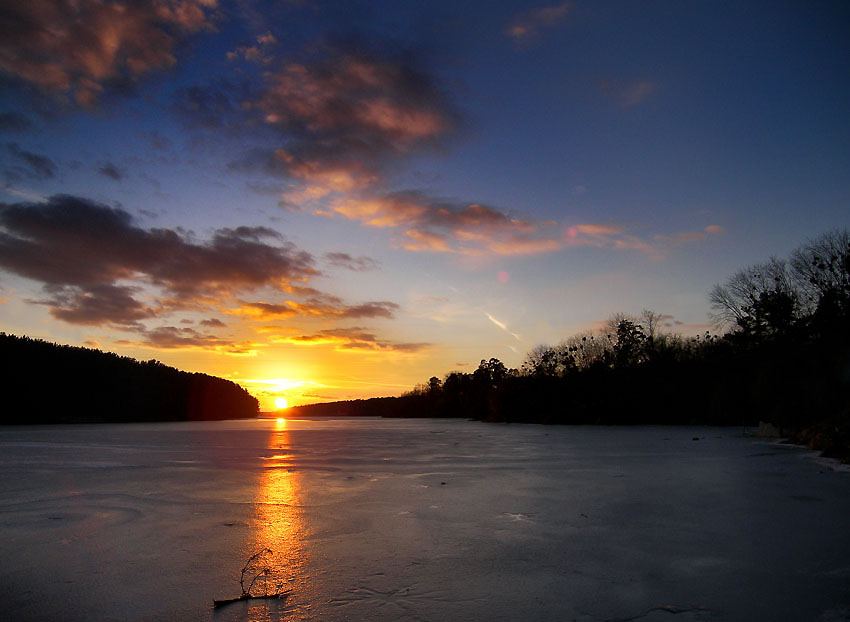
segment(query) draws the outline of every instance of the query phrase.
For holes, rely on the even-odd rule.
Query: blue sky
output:
[[[691,335],[709,328],[707,291],[739,268],[787,253],[807,239],[848,224],[850,189],[850,9],[844,2],[386,2],[268,2],[212,0],[163,0],[148,2],[10,1],[0,44],[0,289],[0,320],[4,331],[94,347],[237,379],[268,404],[278,394],[296,402],[390,394],[493,355],[517,367],[528,349],[597,327],[613,313],[651,309],[668,316],[669,329]]]

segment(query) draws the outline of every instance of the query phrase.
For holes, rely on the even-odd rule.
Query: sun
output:
[[[288,405],[288,402],[286,398],[280,397],[278,397],[274,399],[275,407],[279,410],[286,409]]]

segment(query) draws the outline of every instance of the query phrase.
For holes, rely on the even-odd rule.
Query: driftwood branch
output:
[[[219,608],[231,603],[253,599],[286,599],[291,592],[290,589],[282,590],[279,583],[276,592],[269,594],[267,590],[266,580],[271,574],[271,569],[267,567],[258,568],[261,558],[267,554],[272,554],[272,550],[267,548],[259,551],[249,557],[241,571],[239,582],[242,594],[239,597],[213,601],[213,608]],[[260,577],[264,578],[264,588],[266,591],[262,594],[252,594],[251,591],[257,581]],[[245,587],[246,575],[251,578],[247,588]]]
[[[219,600],[214,600],[213,608],[219,608],[232,603],[242,601],[253,599],[286,599],[292,590],[288,589],[272,594],[252,595],[247,592],[236,598]]]

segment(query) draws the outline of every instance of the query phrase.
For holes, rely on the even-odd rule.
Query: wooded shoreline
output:
[[[258,401],[239,385],[227,380],[204,374],[181,371],[154,360],[141,362],[131,358],[93,349],[54,344],[45,341],[0,333],[0,358],[8,363],[1,377],[4,396],[3,424],[34,424],[212,420],[256,417],[259,409]]]
[[[665,316],[646,310],[638,316],[619,314],[611,318],[606,331],[576,335],[554,346],[542,345],[530,351],[520,369],[508,369],[497,357],[482,361],[473,373],[453,371],[440,378],[435,376],[403,396],[303,406],[293,410],[297,414],[370,415],[388,417],[462,417],[485,421],[557,424],[608,424],[755,425],[765,420],[784,432],[792,442],[821,451],[827,456],[850,461],[850,232],[830,232],[796,249],[788,262],[776,258],[738,271],[708,295],[716,320],[729,328],[725,334],[684,337],[665,331]]]

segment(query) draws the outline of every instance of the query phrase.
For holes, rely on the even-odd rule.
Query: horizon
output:
[[[664,317],[666,330],[692,336],[710,329],[708,290],[740,269],[779,256],[827,231],[850,227],[850,38],[850,6],[838,2],[804,5],[635,4],[626,2],[502,3],[293,3],[180,0],[162,4],[52,1],[48,12],[18,1],[7,10],[10,33],[0,44],[0,175],[0,321],[6,333],[96,349],[233,380],[260,400],[260,411],[274,413],[277,397],[290,405],[394,395],[452,371],[473,372],[481,359],[495,358],[517,368],[530,349],[602,327],[613,314],[652,310]]]

